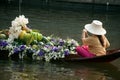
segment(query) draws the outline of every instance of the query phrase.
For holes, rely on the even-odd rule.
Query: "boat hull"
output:
[[[110,62],[119,58],[120,58],[120,49],[115,49],[117,50],[109,50],[107,51],[107,55],[99,56],[97,56],[89,58],[84,58],[77,54],[70,54],[66,56],[65,57],[65,58],[54,60],[50,60],[53,61],[57,61],[72,62]],[[9,57],[8,58],[9,52],[10,51],[4,50],[0,50],[0,60],[10,60],[8,59],[15,60],[20,60],[19,57],[19,55],[18,54],[14,54]],[[33,54],[30,54],[26,56],[27,57],[23,59],[26,59],[33,60],[32,55]]]
[[[89,58],[85,58],[78,56],[80,55],[75,54],[71,54],[68,56],[66,56],[65,60],[64,58],[65,61],[76,62],[110,62],[114,60],[119,58],[120,56],[120,49],[116,49],[118,50],[109,50],[107,51],[107,55],[99,56],[97,56]]]

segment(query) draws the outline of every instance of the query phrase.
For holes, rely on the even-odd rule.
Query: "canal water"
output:
[[[106,35],[109,40],[112,46],[108,49],[113,49],[120,48],[120,13],[119,11],[115,11],[111,12],[112,11],[107,11],[108,7],[104,10],[103,11],[98,9],[80,10],[82,9],[75,11],[77,10],[62,9],[42,8],[34,7],[36,8],[30,7],[23,7],[22,6],[21,11],[17,8],[19,7],[14,7],[10,5],[6,6],[0,6],[0,29],[8,29],[10,26],[13,19],[20,14],[22,14],[26,16],[29,20],[29,24],[28,25],[30,28],[39,29],[42,34],[46,36],[52,35],[60,37],[65,39],[69,37],[81,42],[80,39],[82,30],[84,27],[84,25],[92,22],[92,20],[99,20],[103,22],[103,27],[107,30],[107,34]],[[120,59],[118,59],[110,63],[72,63],[62,62],[50,63],[39,61],[41,62],[27,62],[19,61],[21,62],[9,61],[0,61],[0,79],[3,80],[120,80]]]

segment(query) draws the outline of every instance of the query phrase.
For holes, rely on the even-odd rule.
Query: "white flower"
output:
[[[16,21],[12,21],[11,25],[13,26],[11,27],[16,27],[20,26],[18,22]]]
[[[24,17],[26,16],[23,15],[18,16],[20,17],[16,17],[15,21],[19,23],[19,25],[25,26],[25,25],[29,23],[28,19]]]
[[[9,42],[15,40],[13,39],[17,39],[19,36],[21,32],[22,31],[20,26],[18,27],[10,27],[9,32],[10,33],[9,36],[8,40]]]
[[[75,46],[79,46],[78,42],[73,39],[71,41],[73,42]]]
[[[22,30],[22,28],[21,30],[22,26],[26,26],[24,25],[28,24],[28,19],[24,17],[26,16],[23,15],[19,15],[21,16],[14,18],[16,19],[11,22],[12,27],[10,27],[9,32],[10,33],[9,36],[8,41],[11,42],[15,40],[13,39],[17,39],[19,36]]]

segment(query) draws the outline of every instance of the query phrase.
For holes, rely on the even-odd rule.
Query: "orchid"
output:
[[[26,57],[27,48],[26,50],[27,46],[25,45],[17,45],[19,46],[13,45],[11,50],[9,50],[9,56],[8,54],[9,58],[11,55],[18,54],[19,55],[19,59],[23,59],[24,57],[25,55]]]
[[[63,58],[68,55],[71,54],[76,54],[75,47],[78,46],[78,42],[73,39],[65,39],[67,40],[58,37],[54,37],[48,36],[49,40],[49,42],[47,43],[41,42],[37,42],[33,45],[25,45],[21,44],[18,42],[14,41],[13,43],[9,43],[5,41],[0,41],[0,43],[1,50],[3,50],[3,47],[1,47],[2,46],[4,46],[5,49],[8,49],[9,51],[9,57],[14,54],[19,54],[19,58],[22,59],[26,56],[27,56],[27,53],[31,55],[32,55],[33,60],[39,60],[44,59],[44,60],[49,62],[49,61],[58,59]],[[48,43],[50,43],[51,41],[52,45]]]
[[[0,50],[5,49],[5,47],[9,44],[5,41],[0,40]]]
[[[6,50],[11,51],[13,49],[13,45],[12,44],[8,44],[10,43],[6,40],[0,40],[0,50]]]
[[[46,61],[50,61],[51,59],[55,60],[60,58],[64,58],[66,56],[70,54],[76,54],[75,47],[79,45],[78,42],[73,39],[66,39],[68,40],[61,39],[63,38],[48,36],[50,37],[46,37],[50,39],[48,40],[53,44],[55,45],[52,45],[48,44],[50,45],[43,44],[39,46],[41,46],[39,52],[38,50],[37,55],[42,56],[44,56],[44,58]]]

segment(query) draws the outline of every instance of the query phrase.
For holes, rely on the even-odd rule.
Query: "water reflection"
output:
[[[119,80],[120,78],[119,76],[120,72],[118,71],[118,67],[115,66],[109,63],[98,63],[100,64],[94,63],[68,63],[62,62],[50,63],[39,61],[41,62],[25,62],[19,61],[21,62],[5,61],[0,61],[1,62],[0,67],[0,78],[2,78],[2,80]]]
[[[68,63],[64,65],[64,67],[71,68],[73,71],[74,69],[74,75],[79,76],[79,78],[83,79],[84,80],[116,80],[120,79],[119,75],[120,71],[119,73],[119,67],[116,66],[110,63]]]

